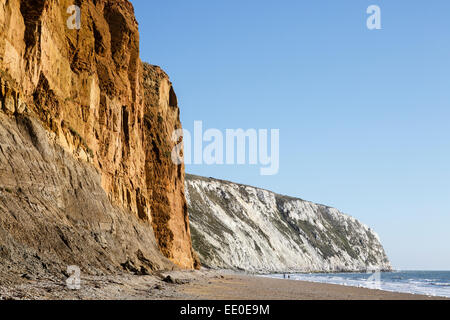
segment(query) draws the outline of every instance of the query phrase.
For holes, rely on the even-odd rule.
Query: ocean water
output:
[[[289,274],[291,280],[298,280],[314,282],[326,283],[343,285],[397,292],[435,296],[450,297],[450,271],[393,271],[395,272],[373,273],[334,273],[312,274]],[[265,276],[284,279],[284,274],[273,274]]]

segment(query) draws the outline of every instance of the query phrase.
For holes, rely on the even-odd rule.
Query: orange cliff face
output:
[[[176,96],[167,75],[158,67],[142,64],[139,57],[139,39],[138,26],[131,3],[126,0],[35,0],[0,0],[0,68],[2,108],[6,114],[28,114],[39,119],[48,130],[51,138],[78,159],[92,163],[101,176],[101,183],[111,202],[133,214],[143,223],[152,224],[159,250],[173,262],[183,268],[193,268],[199,265],[193,257],[187,209],[184,193],[184,166],[172,164],[170,152],[176,143],[171,141],[172,131],[181,127]],[[66,10],[75,3],[81,8],[81,29],[69,29],[67,22],[71,15]]]

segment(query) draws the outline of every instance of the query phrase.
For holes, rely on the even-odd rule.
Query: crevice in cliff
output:
[[[122,109],[122,126],[124,137],[124,141],[127,151],[129,148],[130,139],[129,130],[129,113],[126,106],[123,106]]]
[[[169,106],[174,107],[174,108],[178,107],[178,104],[177,97],[173,88],[173,86],[170,87],[169,96]]]
[[[59,101],[51,88],[47,79],[44,74],[41,73],[38,84],[33,94],[33,99],[37,110],[35,110],[38,115],[40,119],[51,131],[56,133],[58,129],[57,121],[59,114]]]
[[[115,8],[110,4],[105,4],[105,18],[109,26],[111,37],[111,51],[114,57],[122,42],[122,39],[126,29],[127,24],[125,19],[123,15]]]
[[[26,0],[22,0],[20,3],[20,9],[22,16],[24,20],[25,28],[24,40],[26,47],[26,55],[31,55],[36,49],[36,53],[40,54],[39,45],[41,30],[41,19],[40,19],[45,8],[46,2],[45,0],[36,0],[32,1]],[[27,60],[28,64],[31,62]]]
[[[148,221],[148,217],[146,212],[147,204],[147,203],[144,197],[141,193],[141,190],[138,188],[136,191],[136,204],[137,208],[138,216],[141,220]]]
[[[106,47],[104,43],[104,38],[95,23],[93,23],[94,44],[94,48],[97,55],[98,54],[100,56],[104,56],[104,55],[106,51]]]

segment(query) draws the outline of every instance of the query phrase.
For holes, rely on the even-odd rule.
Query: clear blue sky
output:
[[[359,219],[377,231],[394,266],[400,269],[450,269],[450,0],[418,1],[383,1],[377,0],[329,1],[234,1],[162,1],[132,0],[140,26],[142,60],[162,67],[170,76],[178,96],[183,126],[192,132],[194,120],[202,120],[205,128],[280,128],[280,172],[274,176],[259,176],[259,166],[187,166],[187,172],[215,177],[252,185],[332,206]],[[372,4],[380,5],[382,15],[382,30],[369,31],[366,27],[366,8]]]

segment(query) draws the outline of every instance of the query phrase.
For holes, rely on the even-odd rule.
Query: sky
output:
[[[178,97],[183,127],[192,133],[195,120],[202,120],[204,129],[280,129],[280,165],[278,175],[261,176],[258,165],[187,165],[186,172],[252,185],[288,195],[335,207],[372,227],[379,235],[393,266],[398,269],[429,270],[450,270],[450,0],[391,1],[373,0],[337,1],[333,0],[299,1],[228,0],[224,1],[162,1],[132,0],[139,24],[142,60],[162,67],[170,77]],[[369,30],[366,25],[368,5],[378,5],[381,10],[381,30]]]

